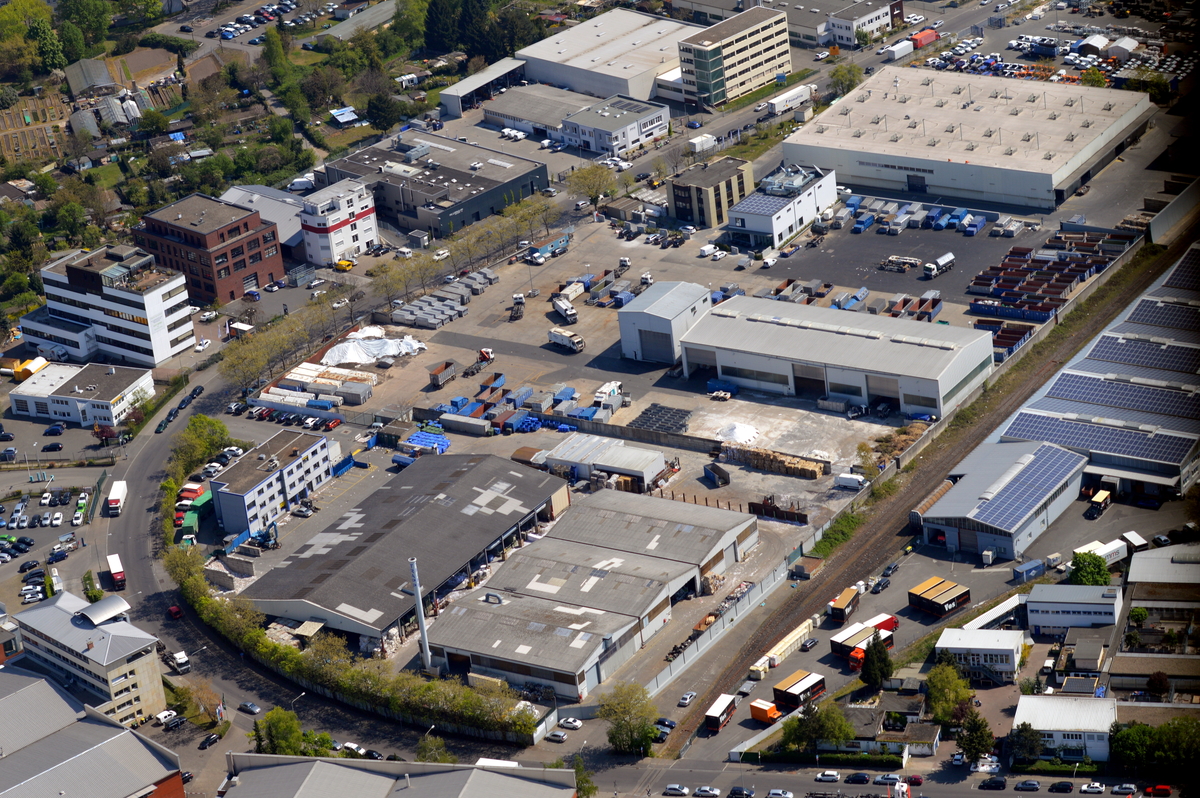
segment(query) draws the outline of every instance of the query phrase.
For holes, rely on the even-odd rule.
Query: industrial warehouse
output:
[[[993,368],[992,340],[989,332],[860,313],[850,314],[833,309],[737,295],[714,308],[681,337],[685,375],[702,368],[715,369],[715,375],[746,388],[813,399],[829,397],[855,404],[887,404],[904,413],[947,415],[988,378]]]
[[[670,621],[674,601],[690,592],[701,593],[703,577],[722,574],[758,543],[758,521],[753,515],[608,490],[580,497],[545,537],[510,556],[485,585],[455,602],[429,629],[433,661],[449,668],[524,683],[534,682],[549,686],[564,697],[582,700]]]
[[[389,480],[363,503],[371,509],[353,510],[336,519],[299,548],[297,553],[253,582],[241,595],[265,614],[309,624],[310,633],[324,626],[365,638],[364,650],[376,648],[386,638],[395,638],[414,616],[415,598],[408,560],[415,557],[423,583],[420,594],[427,605],[465,583],[542,521],[552,520],[565,510],[570,502],[566,481],[495,456],[447,455],[421,458]]]
[[[1142,135],[1155,108],[1145,93],[1054,83],[1027,84],[962,73],[948,74],[887,66],[851,91],[817,122],[804,126],[783,141],[783,156],[786,163],[813,164],[824,170],[835,169],[841,183],[1047,210],[1054,209]]]
[[[1161,281],[1136,300],[1118,323],[1105,330],[1079,358],[1069,363],[1037,397],[1023,408],[1002,432],[1002,440],[1044,440],[1087,455],[1085,488],[1110,483],[1120,495],[1185,493],[1196,481],[1200,465],[1200,399],[1195,392],[1196,373],[1200,368],[1200,336],[1200,247],[1193,245]]]

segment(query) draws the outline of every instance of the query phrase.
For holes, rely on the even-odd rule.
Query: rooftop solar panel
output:
[[[1069,448],[1146,460],[1173,465],[1181,465],[1196,444],[1196,439],[1175,435],[1152,433],[1065,420],[1022,411],[1002,434],[1003,438],[1054,443]]]
[[[1139,323],[1123,322],[1110,329],[1111,333],[1122,335],[1156,337],[1168,338],[1177,343],[1200,344],[1200,329],[1194,330],[1167,329]]]
[[[1200,249],[1192,246],[1186,253],[1164,282],[1164,286],[1168,287],[1194,291],[1200,291]]]
[[[1200,419],[1186,419],[1135,410],[1090,404],[1051,397],[1045,397],[1030,404],[1028,409],[1039,410],[1060,416],[1075,415],[1084,418],[1104,418],[1161,428],[1165,431],[1170,431],[1196,435],[1200,435]]]
[[[1133,365],[1137,365],[1194,375],[1200,372],[1200,348],[1131,340],[1105,335],[1099,339],[1088,354],[1089,358]]]
[[[1187,418],[1200,418],[1200,398],[1194,393],[1187,391],[1153,387],[1105,380],[1095,376],[1069,373],[1062,373],[1047,392],[1048,396],[1097,405],[1116,407]]]
[[[1151,299],[1141,299],[1127,318],[1127,321],[1181,330],[1193,330],[1200,329],[1200,309],[1183,305],[1161,303]]]
[[[1026,518],[1039,506],[1067,479],[1086,464],[1087,460],[1085,456],[1051,445],[1043,445],[1035,451],[1034,458],[989,500],[983,501],[968,515],[975,520],[1006,531],[1015,531]]]
[[[1102,375],[1116,375],[1126,378],[1142,378],[1152,380],[1172,381],[1179,379],[1179,373],[1139,366],[1135,366],[1087,358],[1070,363],[1069,368],[1073,371],[1090,373]]]

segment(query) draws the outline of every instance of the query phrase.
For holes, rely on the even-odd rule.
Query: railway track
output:
[[[934,490],[964,454],[985,440],[1002,421],[1018,409],[1055,371],[1113,320],[1133,296],[1140,294],[1175,261],[1180,258],[1198,231],[1195,223],[1174,244],[1145,266],[1122,292],[1113,292],[1088,318],[1076,333],[1057,342],[1040,367],[1020,375],[998,400],[986,409],[986,416],[965,427],[949,430],[922,452],[921,464],[900,492],[874,505],[870,518],[854,537],[851,545],[843,545],[816,577],[804,583],[803,590],[791,591],[787,601],[771,613],[747,641],[738,654],[702,694],[664,749],[662,757],[676,757],[685,741],[690,740],[703,722],[703,712],[721,693],[730,693],[743,681],[751,665],[804,619],[821,612],[837,587],[852,584],[880,570],[898,555],[898,538],[908,539],[909,509]]]

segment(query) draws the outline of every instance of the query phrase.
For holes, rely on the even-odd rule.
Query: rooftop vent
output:
[[[949,123],[945,129],[945,132],[952,133],[956,131],[956,127],[953,123]]]
[[[856,129],[852,135],[857,138],[863,136],[865,131],[861,129]]]
[[[1069,133],[1066,137],[1067,142],[1073,142],[1076,138],[1076,134],[1072,132],[1073,133]]]
[[[936,147],[940,143],[940,139],[936,138],[931,138],[928,143],[928,146],[932,147]]]
[[[1020,114],[1021,110],[1021,109],[1017,107],[1013,107],[1010,111],[1010,115],[1016,116]]]
[[[1022,135],[1022,142],[1027,142],[1034,138],[1034,134],[1032,133],[1028,132]]]
[[[1005,155],[1011,155],[1015,154],[1016,150],[1014,148],[1010,147],[1005,149]]]
[[[938,99],[935,103],[936,107],[940,108],[945,106],[945,100],[942,99]]]
[[[909,122],[908,127],[908,128],[913,129],[917,127],[919,123],[915,120]]]
[[[1058,112],[1054,111],[1050,112],[1049,117],[1052,120],[1056,120],[1058,117]]]
[[[1114,104],[1110,102],[1104,105],[1103,108],[1104,111],[1110,111],[1114,108]]]

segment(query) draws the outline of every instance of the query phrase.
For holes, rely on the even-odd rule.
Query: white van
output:
[[[860,475],[847,473],[835,476],[835,487],[844,488],[849,488],[857,490],[862,488],[866,483],[866,479]]]
[[[395,250],[395,258],[398,259],[403,258],[408,259],[413,257],[413,252],[410,248],[402,247]]]
[[[700,256],[706,258],[710,256],[718,250],[717,246],[712,244],[708,244],[700,247]]]
[[[540,142],[540,149],[547,149],[551,147],[553,143],[551,139],[545,139]]]
[[[589,207],[591,203],[586,200],[580,200],[575,203],[575,210],[584,210]]]

